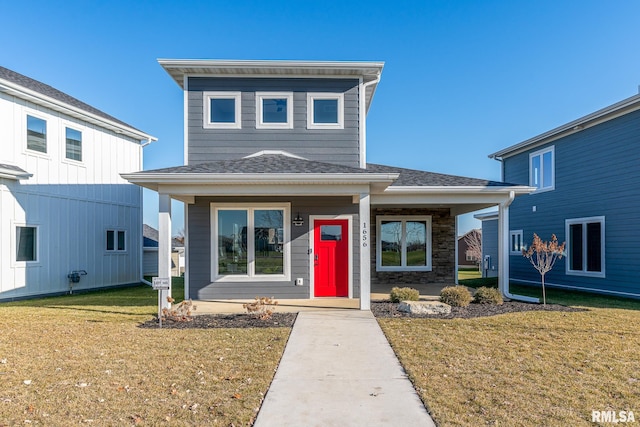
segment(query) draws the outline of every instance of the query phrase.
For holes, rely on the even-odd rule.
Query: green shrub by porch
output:
[[[395,303],[403,301],[419,301],[419,291],[413,288],[407,287],[399,288],[401,287],[393,287],[390,292],[390,296],[391,302]]]
[[[464,307],[469,305],[473,298],[470,293],[468,289],[464,286],[459,285],[457,286],[451,286],[443,288],[440,295],[440,301],[451,306]]]
[[[503,305],[503,298],[501,293],[499,289],[495,288],[481,287],[476,290],[474,297],[474,303],[486,304]]]

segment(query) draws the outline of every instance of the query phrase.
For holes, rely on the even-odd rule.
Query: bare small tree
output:
[[[467,246],[467,254],[473,258],[477,264],[479,269],[481,265],[482,251],[482,234],[480,230],[475,229],[470,232],[464,237],[464,241]]]
[[[552,234],[550,242],[543,242],[538,235],[534,233],[533,236],[533,244],[527,249],[529,250],[522,249],[522,253],[524,257],[528,258],[531,263],[541,275],[541,279],[543,296],[543,304],[546,305],[545,278],[545,274],[551,270],[556,261],[564,256],[565,242],[559,245],[556,235]]]

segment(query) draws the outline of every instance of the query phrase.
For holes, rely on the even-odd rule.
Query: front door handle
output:
[[[315,261],[318,261],[318,256],[316,253],[314,260],[315,258]]]

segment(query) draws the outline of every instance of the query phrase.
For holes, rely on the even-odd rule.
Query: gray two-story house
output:
[[[545,282],[550,286],[640,298],[640,164],[640,94],[631,97],[532,138],[490,155],[502,163],[502,178],[507,181],[535,187],[535,192],[515,200],[510,209],[509,243],[511,280],[528,284],[540,283],[540,275],[521,254],[521,249],[531,243],[534,232],[547,241],[554,233],[560,242],[566,241],[566,254],[547,275]]]
[[[204,60],[162,60],[158,61],[184,92],[184,165],[123,175],[129,181],[160,193],[159,241],[159,273],[168,278],[170,246],[170,199],[182,200],[186,206],[186,255],[185,296],[195,299],[253,298],[258,295],[295,299],[330,297],[359,298],[361,308],[369,309],[371,284],[455,283],[456,277],[456,216],[489,206],[499,206],[503,219],[514,196],[532,191],[529,187],[366,163],[367,117],[384,65],[378,62],[242,61]],[[407,153],[429,158],[429,148],[420,153]],[[389,149],[396,149],[398,141],[389,141]]]

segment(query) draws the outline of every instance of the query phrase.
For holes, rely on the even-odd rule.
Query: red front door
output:
[[[348,231],[348,220],[314,220],[314,293],[315,297],[348,297]]]

